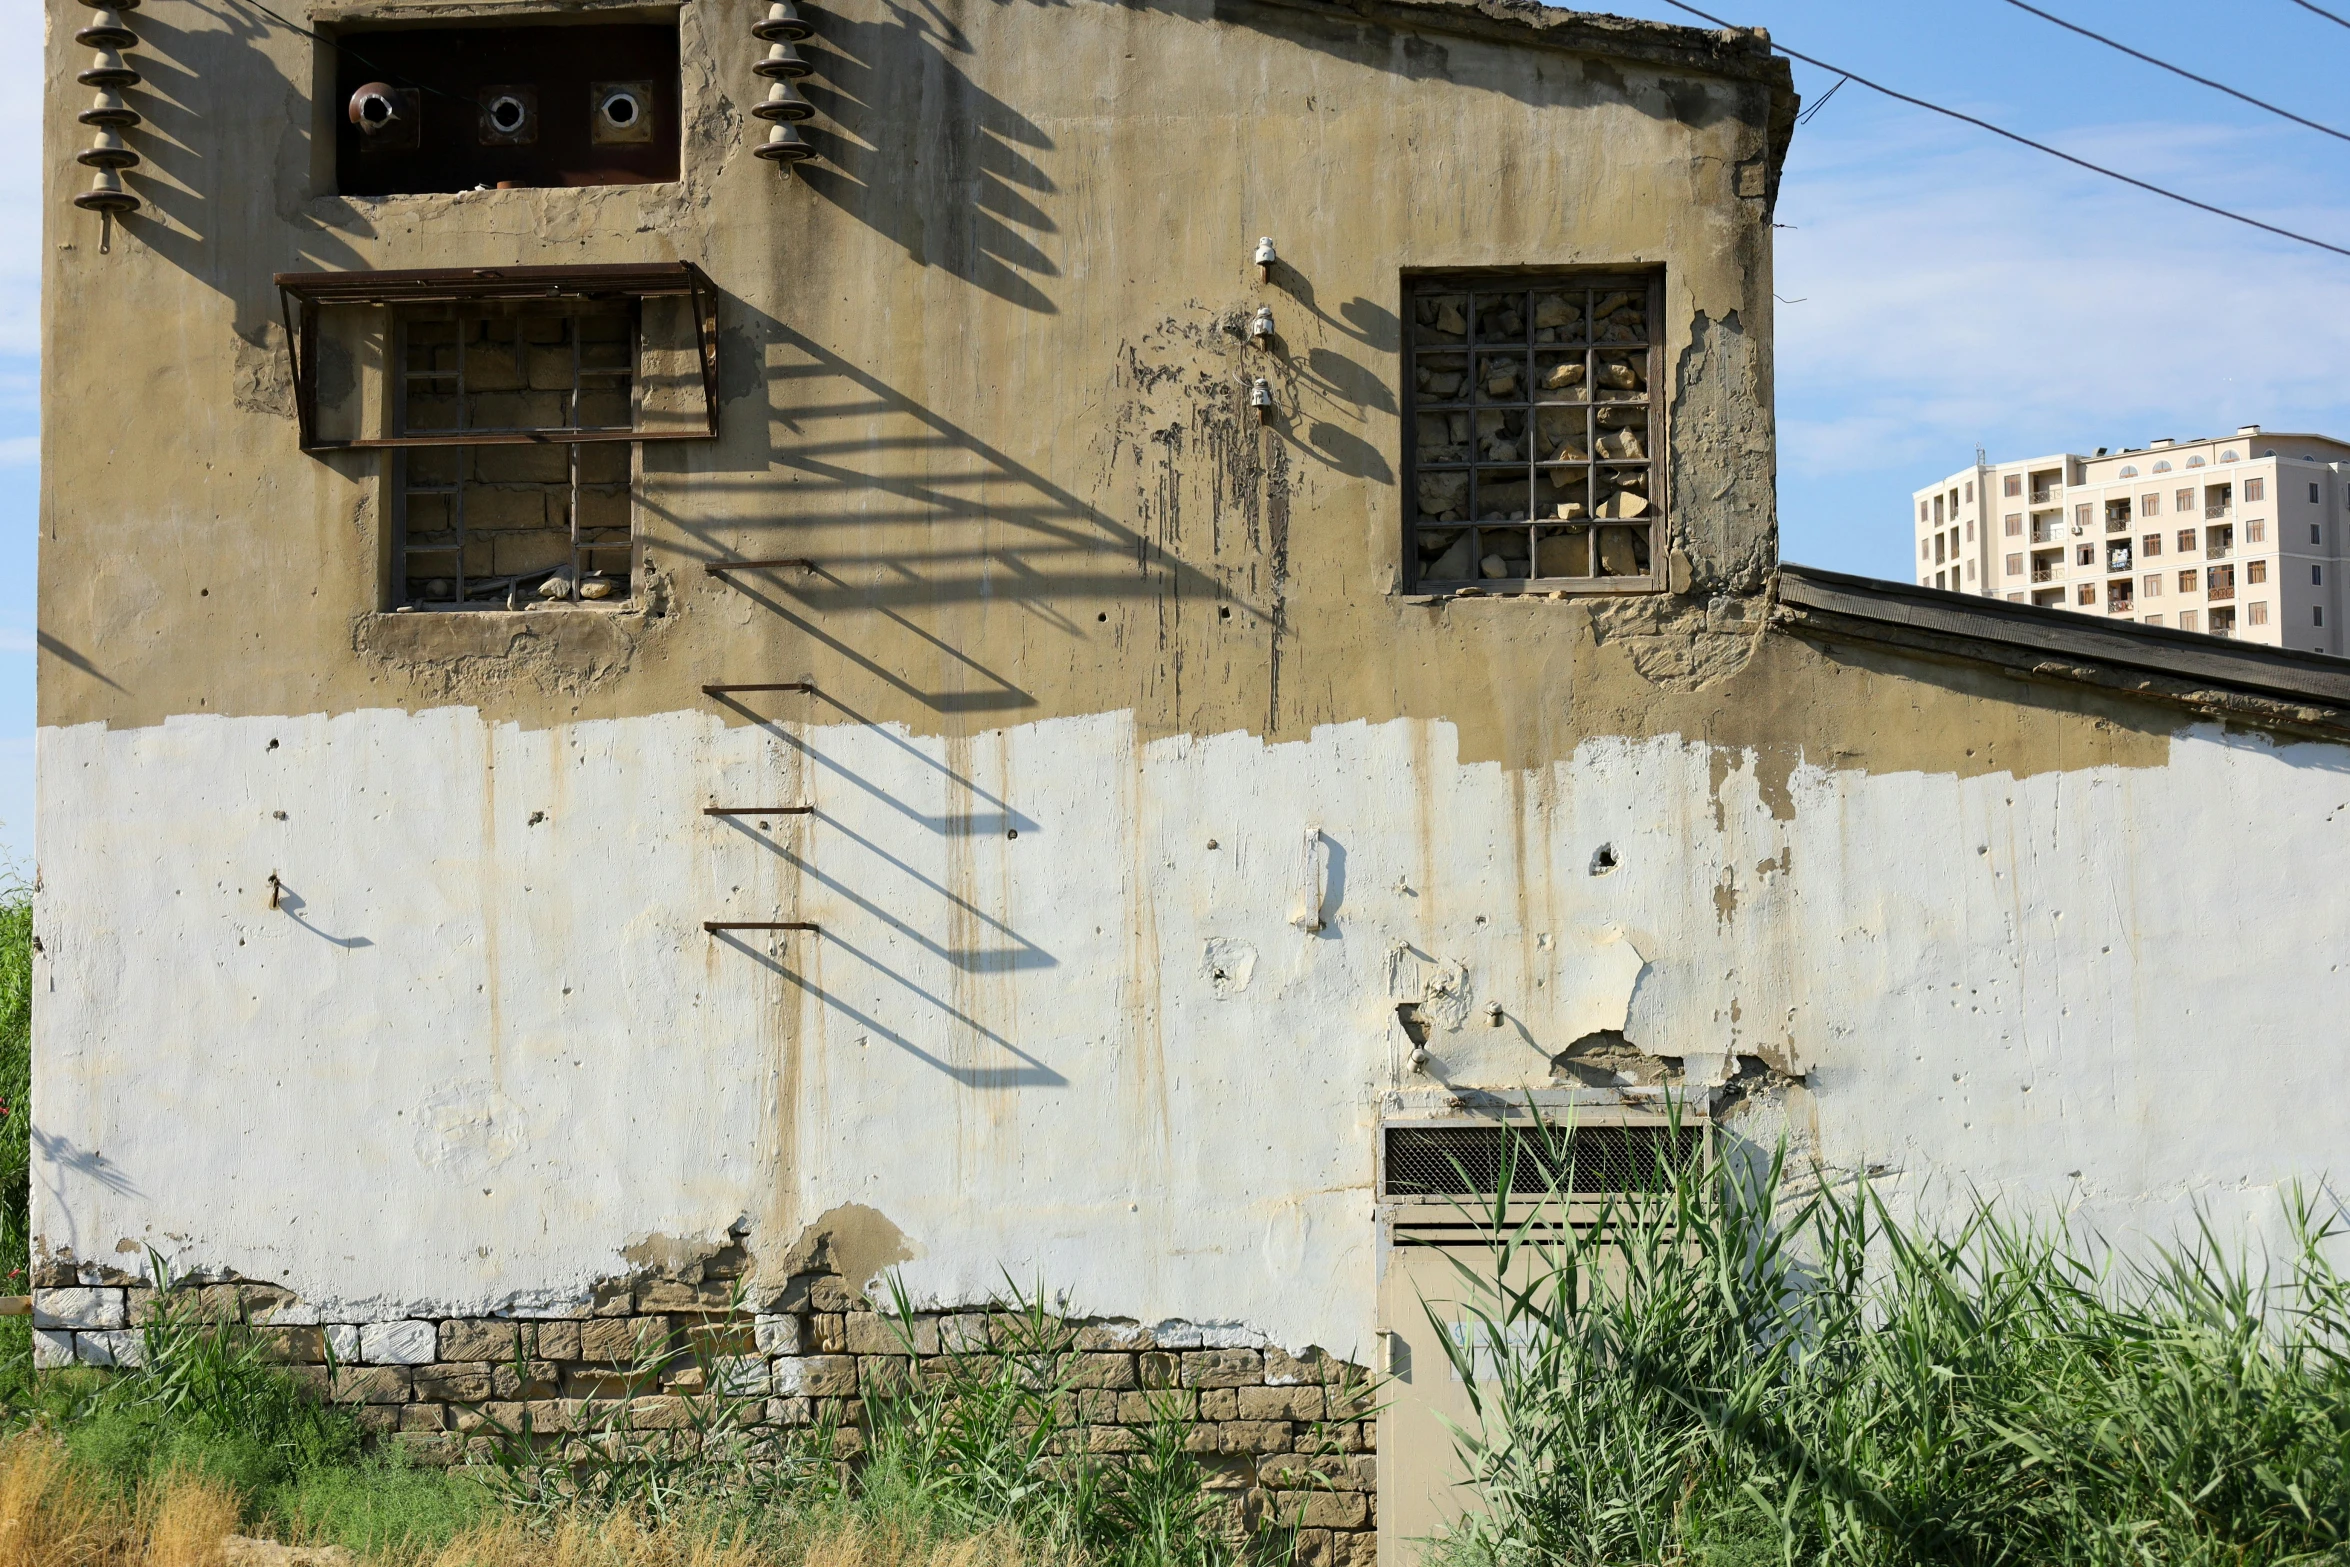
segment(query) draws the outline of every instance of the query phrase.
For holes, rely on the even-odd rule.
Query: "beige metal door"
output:
[[[1498,1260],[1490,1241],[1493,1185],[1479,1180],[1473,1139],[1520,1117],[1390,1121],[1382,1129],[1380,1222],[1383,1226],[1378,1304],[1383,1383],[1378,1431],[1378,1530],[1381,1567],[1416,1567],[1428,1538],[1447,1529],[1473,1504],[1454,1427],[1477,1430],[1467,1385],[1438,1335],[1449,1336],[1474,1367],[1491,1367],[1497,1346],[1484,1342],[1488,1330],[1469,1305],[1499,1314],[1490,1296],[1480,1294],[1477,1281],[1491,1285]],[[1613,1171],[1640,1168],[1639,1150],[1671,1140],[1685,1159],[1700,1143],[1697,1127],[1672,1133],[1666,1117],[1635,1111],[1575,1110],[1572,1129],[1555,1129],[1574,1144],[1602,1143],[1587,1167],[1580,1152],[1562,1204],[1512,1202],[1504,1219],[1513,1229],[1531,1215],[1540,1224],[1590,1224],[1605,1201],[1608,1183],[1592,1178],[1603,1161]],[[1396,1150],[1422,1129],[1433,1129],[1471,1157],[1452,1156],[1456,1172],[1469,1165],[1457,1186],[1486,1185],[1486,1192],[1427,1193],[1426,1162],[1416,1183],[1402,1172]],[[1520,1252],[1508,1282],[1522,1286],[1542,1262],[1531,1250]]]

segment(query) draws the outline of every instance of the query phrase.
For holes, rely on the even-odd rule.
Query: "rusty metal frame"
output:
[[[1402,280],[1401,473],[1402,587],[1409,593],[1447,594],[1465,589],[1499,593],[1635,594],[1665,591],[1672,507],[1668,481],[1671,432],[1664,384],[1663,269],[1635,266],[1551,268],[1457,269],[1406,272]],[[1522,411],[1526,420],[1528,515],[1522,522],[1491,524],[1495,531],[1522,530],[1528,535],[1527,577],[1425,580],[1417,543],[1423,530],[1439,527],[1483,530],[1476,502],[1476,472],[1497,466],[1477,461],[1475,415],[1491,407]],[[1589,498],[1601,467],[1646,467],[1650,514],[1634,522],[1585,515],[1588,576],[1534,576],[1536,528],[1571,526],[1567,520],[1534,518],[1532,497],[1542,472],[1563,467],[1542,462],[1533,439],[1544,408],[1581,408],[1586,455],[1579,467]],[[1648,415],[1646,458],[1635,460],[1600,458],[1598,409],[1611,405],[1598,398],[1593,368],[1601,354],[1637,354],[1646,360],[1643,405]],[[1469,451],[1460,463],[1424,464],[1419,461],[1419,358],[1426,353],[1459,354],[1470,375],[1462,396],[1433,411],[1471,415]],[[1488,343],[1477,338],[1478,294],[1532,295],[1548,291],[1580,295],[1585,329],[1581,343],[1536,343],[1532,308],[1524,309],[1523,337],[1509,343]],[[1590,340],[1590,308],[1599,294],[1638,290],[1646,300],[1647,334],[1643,342],[1607,345]],[[1468,473],[1467,516],[1458,524],[1421,524],[1418,481],[1422,469]],[[1600,528],[1643,526],[1649,534],[1649,566],[1643,576],[1598,576]],[[1421,342],[1415,306],[1426,295],[1455,293],[1468,297],[1467,319],[1460,343]],[[1522,356],[1525,382],[1517,402],[1488,404],[1476,393],[1479,356],[1494,349]],[[1534,383],[1538,355],[1578,352],[1584,360],[1583,400],[1543,399]],[[1485,555],[1480,538],[1472,543],[1472,562]]]
[[[693,262],[673,262],[329,272],[276,273],[294,386],[300,446],[305,451],[515,444],[580,444],[591,441],[709,440],[719,436],[717,289]],[[318,436],[316,344],[319,308],[326,306],[478,305],[505,302],[641,299],[653,297],[685,297],[693,308],[705,414],[703,427],[683,430],[554,429],[442,433],[326,440]]]

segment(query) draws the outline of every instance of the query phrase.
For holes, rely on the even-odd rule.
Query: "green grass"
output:
[[[1504,1234],[1484,1264],[1463,1268],[1461,1295],[1501,1356],[1478,1358],[1438,1334],[1474,1389],[1477,1419],[1458,1444],[1485,1504],[1445,1547],[1452,1561],[1604,1567],[1633,1562],[1973,1567],[2015,1564],[2237,1566],[2350,1560],[2350,1287],[2330,1259],[2345,1238],[2337,1220],[2296,1207],[2297,1245],[2265,1270],[2224,1247],[2207,1229],[2131,1263],[2053,1219],[2033,1224],[1984,1202],[1943,1230],[1904,1224],[1865,1182],[1792,1184],[1781,1161],[1736,1158],[1661,1176],[1656,1191],[1619,1203],[1595,1229],[1554,1235],[1529,1222]]]

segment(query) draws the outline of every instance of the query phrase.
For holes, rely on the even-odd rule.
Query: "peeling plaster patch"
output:
[[[528,1139],[522,1109],[488,1082],[452,1084],[427,1097],[416,1110],[415,1144],[419,1161],[428,1168],[444,1171],[465,1182],[486,1177],[509,1161]]]
[[[1246,991],[1252,979],[1257,960],[1257,951],[1251,944],[1235,938],[1213,937],[1204,942],[1201,972],[1218,998],[1230,999]]]
[[[1611,1032],[1621,1036],[1627,1027],[1633,996],[1648,962],[1622,929],[1611,926],[1600,930],[1572,933],[1558,946],[1558,964],[1553,985],[1555,1029],[1572,1037]]]
[[[785,1252],[781,1267],[785,1274],[834,1273],[872,1297],[873,1285],[888,1267],[915,1259],[917,1253],[903,1232],[881,1212],[865,1205],[852,1203],[835,1206],[810,1223]]]

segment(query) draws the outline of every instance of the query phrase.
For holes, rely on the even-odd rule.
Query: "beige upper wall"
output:
[[[155,0],[137,12],[142,211],[101,256],[98,219],[76,209],[80,48],[53,7],[48,77],[40,722],[148,725],[176,712],[295,713],[464,702],[526,724],[700,706],[703,681],[813,676],[843,711],[934,732],[1133,707],[1147,729],[1302,734],[1318,722],[1455,712],[1464,686],[1494,694],[1464,748],[1530,760],[1568,739],[1532,737],[1579,614],[1548,600],[1447,610],[1400,597],[1399,279],[1408,268],[1649,263],[1665,266],[1676,582],[1695,596],[1755,588],[1774,561],[1769,197],[1793,104],[1785,67],[1755,41],[1515,7],[1386,7],[1407,26],[1324,6],[951,4],[919,12],[848,0],[814,11],[818,162],[788,174],[755,159],[753,3],[684,5],[685,173],[680,184],[371,199],[317,195],[313,44],[243,13]],[[381,458],[296,450],[273,271],[677,259],[699,262],[723,291],[722,439],[647,448],[641,517],[666,614],[385,615]],[[820,572],[723,584],[698,563],[735,554],[812,556]],[[1266,302],[1282,334],[1272,369],[1231,330]],[[1279,413],[1260,431],[1242,401],[1248,374],[1272,380]],[[1256,235],[1275,235],[1285,266],[1263,287],[1248,262]],[[1665,596],[1611,613],[1671,621],[1692,599]],[[400,5],[372,15],[447,16],[459,8]]]

